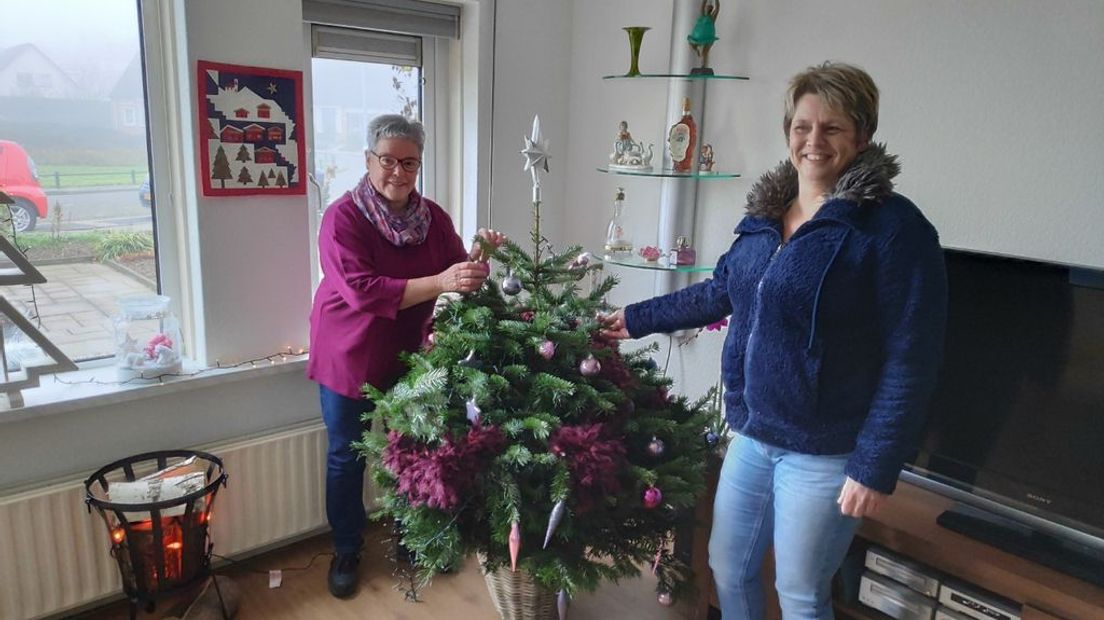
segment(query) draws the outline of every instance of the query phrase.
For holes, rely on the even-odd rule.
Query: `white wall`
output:
[[[1104,268],[1104,150],[1100,143],[1104,136],[1104,4],[1096,0],[1015,1],[999,0],[839,0],[824,3],[799,0],[723,0],[710,62],[719,72],[749,75],[749,83],[710,83],[707,105],[707,140],[715,145],[719,168],[743,171],[743,180],[702,182],[695,244],[701,260],[712,260],[728,247],[753,180],[786,156],[781,126],[782,100],[788,77],[808,66],[832,58],[867,68],[883,92],[878,139],[901,158],[903,170],[897,189],[914,200],[938,228],[945,245]],[[624,185],[628,192],[627,216],[637,244],[654,243],[659,181],[606,176],[592,171],[609,150],[618,119],[629,120],[635,138],[659,142],[672,119],[665,118],[665,83],[601,81],[600,76],[626,70],[629,46],[620,26],[652,25],[644,39],[641,65],[644,72],[664,70],[668,56],[672,0],[620,0],[598,3],[576,0],[573,22],[567,220],[576,224],[565,233],[594,247],[601,243],[614,187]],[[705,334],[673,355],[672,373],[686,391],[696,394],[715,381],[721,337]],[[652,279],[623,269],[623,283],[613,300],[624,304],[650,295]]]
[[[529,233],[531,226],[531,174],[522,171],[524,159],[518,152],[524,147],[523,137],[530,134],[534,115],[540,115],[543,136],[550,142],[550,173],[542,173],[542,232],[551,239],[561,239],[567,213],[565,187],[567,178],[569,125],[567,111],[569,88],[572,3],[568,2],[550,2],[546,0],[497,0],[495,10],[494,72],[492,122],[492,151],[490,225],[504,232],[530,250]]]

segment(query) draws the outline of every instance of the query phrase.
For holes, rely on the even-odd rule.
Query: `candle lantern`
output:
[[[118,565],[125,593],[130,602],[130,617],[134,619],[140,606],[152,612],[158,597],[185,589],[210,576],[210,559],[213,548],[208,529],[212,508],[218,489],[227,483],[221,459],[208,453],[188,450],[169,450],[141,454],[114,462],[93,473],[85,482],[86,502],[90,512],[94,507],[107,527],[111,553]],[[217,580],[212,580],[221,605],[222,599]],[[222,604],[223,618],[229,617]]]

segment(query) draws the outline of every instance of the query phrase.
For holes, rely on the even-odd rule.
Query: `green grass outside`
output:
[[[145,163],[129,166],[58,165],[41,164],[37,167],[41,186],[45,189],[63,189],[89,187],[121,185],[136,185],[142,183],[147,173],[147,168]]]
[[[23,233],[18,235],[18,243],[22,248],[29,249],[44,247],[72,242],[87,243],[93,245],[100,241],[108,233],[105,231],[83,231],[62,233],[55,238],[50,232],[39,232]],[[3,235],[10,239],[10,235]]]

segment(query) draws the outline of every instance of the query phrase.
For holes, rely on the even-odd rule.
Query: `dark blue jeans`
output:
[[[363,542],[363,531],[366,524],[366,514],[363,501],[365,462],[350,446],[351,442],[360,440],[366,427],[360,419],[363,413],[375,408],[371,401],[349,398],[335,392],[324,386],[320,386],[320,395],[322,415],[327,428],[328,441],[326,487],[326,503],[327,517],[332,530],[334,549],[336,553],[358,552]]]

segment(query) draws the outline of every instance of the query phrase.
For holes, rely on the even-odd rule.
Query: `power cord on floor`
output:
[[[269,575],[271,571],[252,568],[247,561],[236,560],[231,558],[212,553],[212,557],[226,562],[235,567],[248,572],[265,575]],[[322,556],[334,556],[334,552],[317,552],[309,561],[305,566],[271,569],[272,570],[279,570],[283,572],[300,571],[305,571],[310,569],[318,558]]]

